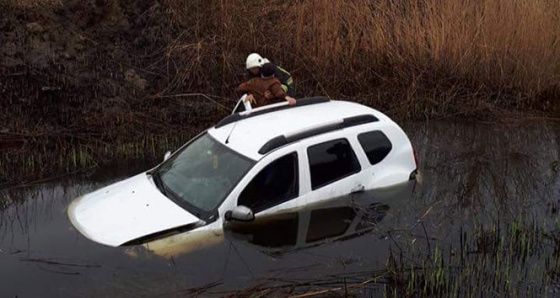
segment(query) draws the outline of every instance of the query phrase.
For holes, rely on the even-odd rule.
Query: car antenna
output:
[[[238,122],[235,122],[225,141],[225,144],[228,144],[229,143],[229,139],[232,133],[235,128],[235,127]]]

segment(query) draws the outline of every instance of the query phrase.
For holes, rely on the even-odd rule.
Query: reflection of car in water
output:
[[[342,241],[362,235],[372,230],[376,224],[384,218],[390,208],[387,204],[373,203],[367,206],[352,206],[352,205],[327,207],[317,206],[302,209],[296,212],[291,212],[266,216],[257,219],[249,223],[233,222],[227,223],[224,230],[227,236],[246,241],[255,245],[270,249],[279,248],[283,251],[287,249],[300,249],[318,245],[328,242]]]
[[[82,234],[96,242],[112,246],[141,244],[178,234],[220,229],[225,222],[233,220],[246,221],[285,212],[330,199],[359,194],[369,190],[405,183],[415,178],[417,165],[410,141],[401,128],[384,114],[371,108],[355,103],[318,98],[301,99],[293,106],[284,103],[267,106],[231,115],[190,141],[155,168],[76,199],[68,208],[69,219]]]
[[[308,248],[328,243],[344,241],[359,237],[371,232],[388,216],[392,217],[396,216],[404,206],[409,204],[416,182],[412,181],[407,183],[396,186],[374,190],[319,202],[283,212],[256,217],[254,221],[249,222],[231,221],[224,224],[223,229],[209,230],[179,234],[144,244],[145,248],[154,253],[166,257],[177,256],[216,245],[226,241],[231,241],[253,245],[265,251],[279,254]]]

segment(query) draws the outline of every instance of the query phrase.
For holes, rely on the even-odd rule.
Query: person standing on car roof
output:
[[[292,97],[288,96],[282,87],[280,82],[274,75],[276,67],[273,63],[264,63],[260,70],[261,75],[252,78],[238,86],[237,92],[241,94],[247,94],[247,100],[249,101],[257,107],[279,102],[286,101],[291,105],[296,104],[296,100]]]
[[[290,73],[285,70],[277,65],[275,67],[274,76],[281,82],[281,86],[289,97],[295,97],[295,89],[293,79]],[[271,63],[268,59],[263,57],[257,53],[251,53],[246,60],[246,68],[251,78],[259,76],[261,71],[261,67],[266,63]]]

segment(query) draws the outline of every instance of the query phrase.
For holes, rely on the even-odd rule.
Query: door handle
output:
[[[352,187],[351,193],[359,193],[364,192],[365,188],[363,185],[358,185],[353,188]]]

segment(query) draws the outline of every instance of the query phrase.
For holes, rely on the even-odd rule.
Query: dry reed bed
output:
[[[504,108],[558,110],[555,100],[559,93],[560,71],[560,43],[560,18],[556,12],[560,10],[560,2],[549,0],[523,1],[446,1],[438,0],[416,1],[319,1],[241,1],[197,1],[168,1],[172,18],[184,32],[168,49],[167,57],[178,65],[179,85],[188,84],[201,76],[212,82],[226,82],[222,86],[234,84],[246,54],[252,51],[260,52],[293,71],[298,87],[299,94],[325,94],[334,97],[350,97],[410,117],[426,114],[444,116],[457,113],[469,114],[479,109]]]

